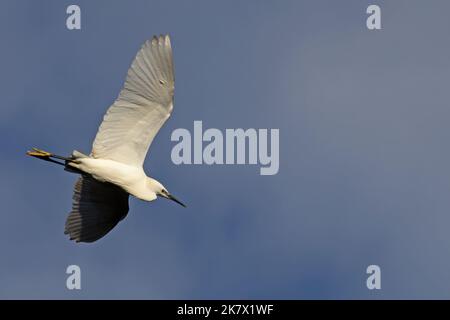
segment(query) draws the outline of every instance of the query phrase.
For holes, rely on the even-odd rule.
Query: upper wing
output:
[[[76,182],[74,190],[72,210],[67,218],[65,226],[65,234],[69,234],[71,240],[78,242],[93,242],[99,239],[108,233],[121,220],[128,214],[128,193],[113,184],[100,182],[89,176],[81,176]]]
[[[173,108],[174,81],[172,51],[169,36],[152,37],[154,38],[144,43],[133,62],[128,72],[124,86],[117,99],[108,110],[100,126],[93,144],[92,154],[93,158],[103,158],[141,167],[149,147],[153,139],[162,126],[169,117]]]

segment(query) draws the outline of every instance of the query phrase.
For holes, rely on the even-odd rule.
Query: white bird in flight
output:
[[[75,150],[70,157],[64,157],[34,148],[26,153],[34,157],[63,165],[66,171],[82,174],[75,184],[72,209],[66,221],[64,233],[77,242],[93,242],[103,237],[128,214],[128,198],[130,194],[145,201],[153,201],[159,196],[172,200],[185,207],[185,205],[171,195],[161,183],[145,174],[143,165],[148,149],[157,133],[170,116],[173,108],[174,79],[172,52],[169,35],[161,35],[145,42],[135,58],[128,72],[124,86],[116,100],[106,113],[97,133],[89,156]]]

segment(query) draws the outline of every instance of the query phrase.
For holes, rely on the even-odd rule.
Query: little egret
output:
[[[148,150],[155,136],[171,114],[173,108],[174,80],[172,51],[169,36],[161,35],[145,42],[132,63],[127,75],[124,86],[118,97],[106,112],[93,143],[91,154],[87,155],[75,150],[69,158],[34,148],[26,154],[44,160],[63,165],[67,171],[81,174],[74,187],[72,210],[68,215],[65,226],[65,233],[77,242],[93,242],[103,237],[121,221],[128,213],[128,198],[130,194],[145,201],[154,201],[158,196],[173,200],[182,206],[186,206],[174,197],[161,183],[145,174],[143,164]]]

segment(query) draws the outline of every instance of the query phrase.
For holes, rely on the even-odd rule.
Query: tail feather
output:
[[[74,159],[81,158],[89,158],[89,156],[77,150],[73,150],[72,154],[72,158],[76,158]]]

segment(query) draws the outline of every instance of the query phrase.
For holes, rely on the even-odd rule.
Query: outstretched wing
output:
[[[136,166],[142,166],[149,147],[157,133],[170,115],[173,108],[174,80],[172,52],[169,36],[152,37],[154,38],[144,43],[133,62],[128,72],[124,86],[117,99],[107,112],[99,129],[93,144],[92,157],[108,159]]]
[[[72,210],[67,218],[65,226],[65,234],[69,235],[71,240],[78,242],[93,242],[104,236],[121,220],[128,214],[128,193],[113,184],[100,182],[89,176],[81,176],[76,182],[74,190]]]

